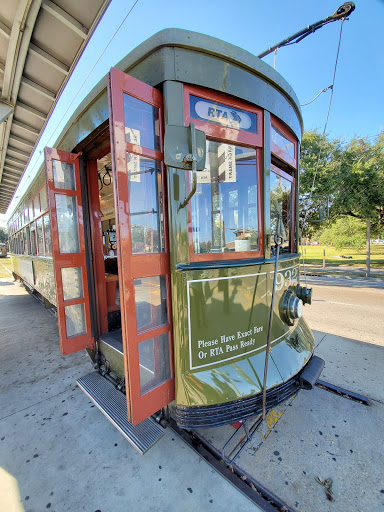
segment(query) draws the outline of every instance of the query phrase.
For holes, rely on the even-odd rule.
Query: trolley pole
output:
[[[280,48],[287,45],[292,42],[297,43],[301,41],[306,37],[320,28],[329,23],[345,18],[351,14],[355,10],[355,6],[353,2],[346,2],[341,6],[339,7],[335,13],[330,16],[313,24],[308,26],[300,31],[270,47],[265,51],[259,54],[258,57],[262,58]]]

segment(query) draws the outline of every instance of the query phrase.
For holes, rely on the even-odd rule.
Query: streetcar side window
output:
[[[291,252],[293,245],[292,235],[293,223],[294,186],[293,178],[287,173],[272,164],[270,178],[270,224],[272,233],[282,237],[283,241],[280,249],[284,252]]]
[[[38,194],[34,197],[33,201],[34,211],[34,215],[36,218],[39,214],[40,215],[41,210],[40,209],[40,203],[39,194]]]
[[[19,241],[20,239],[19,248],[19,254],[23,254],[24,252],[24,230],[20,230],[19,233]]]
[[[44,186],[40,192],[40,199],[41,213],[48,211],[48,207],[47,192],[45,184]]]
[[[37,250],[38,254],[44,256],[44,245],[43,228],[43,224],[42,217],[40,217],[36,220],[37,242]]]
[[[272,154],[288,164],[295,169],[297,166],[297,145],[296,141],[293,137],[283,125],[275,118],[271,123],[271,150]]]
[[[47,214],[43,216],[44,237],[45,243],[45,256],[51,256],[52,254],[51,240],[50,219],[49,214]]]
[[[19,212],[14,215],[9,225],[9,250],[15,254],[38,256],[51,256],[50,224],[48,210],[48,204],[46,186],[44,185],[27,204],[22,207]]]
[[[25,237],[24,253],[26,255],[28,255],[30,242],[30,229],[28,225],[25,229],[24,239]]]
[[[29,254],[32,255],[36,255],[37,253],[36,231],[36,229],[35,222],[32,222],[30,225],[30,249]]]
[[[28,215],[30,221],[32,221],[34,217],[33,211],[33,207],[32,202],[31,202],[28,207],[29,214]]]
[[[287,253],[295,251],[295,220],[294,216],[295,208],[295,177],[297,173],[297,155],[298,147],[296,138],[286,126],[279,120],[271,115],[271,161],[270,186],[270,220],[271,234],[281,236],[283,240],[280,250]],[[271,254],[275,254],[275,242],[272,236],[271,249]]]

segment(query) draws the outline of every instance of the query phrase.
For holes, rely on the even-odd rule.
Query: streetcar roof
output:
[[[225,76],[218,77],[209,71],[209,66],[221,61],[227,66],[232,66],[244,72],[244,86],[237,89],[233,95],[251,103],[254,92],[251,87],[247,87],[247,77],[255,77],[265,86],[264,105],[259,106],[267,109],[285,122],[300,139],[303,128],[302,116],[298,98],[290,85],[276,70],[248,51],[214,37],[199,33],[175,28],[169,28],[160,31],[143,42],[126,55],[115,67],[130,74],[154,87],[167,80],[173,80],[201,86],[202,75],[213,75],[211,89],[230,92]],[[70,152],[92,132],[109,119],[107,91],[107,75],[105,75],[80,104],[68,121],[53,146]],[[203,71],[197,71],[197,76],[193,76],[190,71],[196,63],[193,57],[197,55]],[[279,114],[281,101],[293,108],[285,109],[285,117]],[[180,63],[190,58],[189,75]],[[26,194],[23,195],[17,206],[22,202]],[[41,166],[38,174],[43,171]]]

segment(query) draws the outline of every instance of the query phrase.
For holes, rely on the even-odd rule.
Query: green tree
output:
[[[316,170],[315,190],[312,191],[315,196],[317,193],[329,195],[333,194],[335,189],[333,180],[340,164],[340,157],[343,151],[343,146],[340,139],[330,139],[327,135],[322,136],[316,131],[305,132],[302,139],[300,159],[300,185],[302,193],[310,193],[311,191]]]
[[[331,139],[327,136],[322,136],[316,131],[305,132],[302,139],[300,161],[300,222],[302,227],[303,233],[311,238],[316,237],[323,228],[323,223],[319,222],[319,203],[324,202],[324,196],[328,198],[332,197],[335,189],[335,185],[334,181],[342,152],[342,142],[338,139]],[[331,208],[330,215],[334,213]]]
[[[325,193],[330,199],[330,219],[332,223],[341,215],[353,217],[365,221],[367,251],[366,256],[367,276],[370,276],[370,236],[380,236],[384,225],[384,131],[373,139],[369,138],[355,138],[344,143],[339,139],[332,140],[327,136],[322,137],[316,131],[304,134],[302,145],[300,174],[301,182],[301,191],[304,195],[304,203],[309,201],[310,193],[314,196]],[[309,213],[308,218],[313,215],[312,204],[304,205]],[[318,165],[316,164],[321,146],[321,157]],[[317,166],[317,173],[314,188],[313,181]]]
[[[337,250],[346,249],[354,249],[358,250],[364,247],[365,241],[365,224],[359,219],[348,216],[342,216],[335,221],[332,225],[324,229],[319,238],[320,243],[324,245],[332,244]]]

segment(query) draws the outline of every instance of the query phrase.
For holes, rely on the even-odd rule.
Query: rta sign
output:
[[[247,112],[225,105],[191,96],[191,117],[197,119],[201,119],[219,124],[223,126],[256,133],[256,121],[257,117],[255,113]]]

